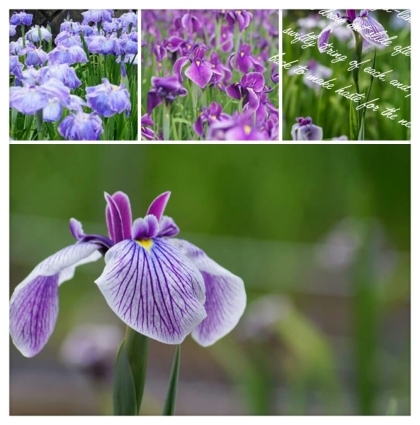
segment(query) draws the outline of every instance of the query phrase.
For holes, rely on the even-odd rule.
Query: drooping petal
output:
[[[204,305],[207,316],[192,332],[192,336],[201,346],[208,346],[213,344],[218,340],[230,332],[236,326],[246,307],[246,294],[243,280],[227,270],[208,257],[203,251],[187,241],[178,239],[170,239],[169,243],[177,248],[196,266],[203,276],[206,289],[206,301]]]
[[[253,89],[247,89],[247,95],[244,104],[244,111],[255,112],[259,106],[260,102],[259,96],[257,95]]]
[[[147,215],[153,215],[157,218],[158,222],[160,221],[163,215],[165,209],[170,197],[171,193],[170,191],[167,191],[158,196],[157,198],[153,200],[149,207],[147,211]]]
[[[59,251],[42,262],[33,270],[27,278],[16,287],[10,301],[10,333],[14,343],[24,356],[32,357],[41,351],[47,342],[54,329],[58,313],[58,286],[73,277],[76,267],[84,263],[94,261],[101,257],[98,251],[98,245],[91,243],[77,243]]]
[[[341,18],[341,19],[334,21],[325,27],[321,32],[318,37],[317,43],[318,47],[318,49],[322,54],[325,49],[326,51],[326,45],[328,44],[329,38],[334,29],[345,24],[348,20],[345,18]]]
[[[198,59],[197,58],[185,72],[185,75],[196,84],[203,89],[204,89],[211,79],[212,75],[212,70],[211,66],[209,62]]]
[[[229,97],[234,98],[240,100],[242,95],[240,85],[237,83],[236,83],[229,85],[226,89],[226,93]]]
[[[71,218],[70,221],[70,231],[74,238],[78,240],[84,237],[85,235],[84,231],[83,230],[82,223],[79,221],[73,218]]]
[[[203,278],[197,269],[181,254],[177,248],[173,247],[165,240],[158,238],[138,242],[130,240],[121,242],[109,250],[105,257],[106,266],[102,274],[96,281],[108,304],[123,322],[138,332],[164,343],[173,344],[180,344],[190,332],[207,316],[203,305],[205,298],[205,291]]]

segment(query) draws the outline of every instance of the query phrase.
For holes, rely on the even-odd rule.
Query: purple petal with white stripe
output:
[[[347,23],[347,19],[345,18],[341,18],[340,20],[334,21],[325,27],[321,32],[318,37],[318,41],[317,42],[318,48],[321,53],[325,50],[326,50],[326,45],[328,44],[329,38],[334,29]]]
[[[147,211],[147,215],[151,214],[155,215],[159,223],[163,215],[165,209],[170,197],[171,193],[171,192],[167,191],[160,195],[153,201],[152,202]]]
[[[353,23],[353,28],[362,35],[365,41],[378,47],[382,48],[387,47],[382,43],[389,38],[386,33],[383,26],[377,21],[374,18],[370,17],[366,14],[355,19]],[[378,34],[382,34],[376,40],[371,38]]]
[[[77,266],[88,262],[95,261],[101,257],[98,251],[98,245],[91,243],[77,243],[59,251],[42,262],[33,270],[27,278],[16,287],[10,301],[10,334],[15,345],[25,357],[32,357],[41,351],[47,342],[54,329],[58,313],[58,286],[73,277]]]
[[[109,250],[105,257],[106,266],[102,274],[96,281],[108,304],[123,322],[138,332],[164,343],[173,344],[180,344],[185,338],[206,316],[203,304],[205,300],[205,290],[203,278],[199,272],[179,251],[165,240],[158,238],[144,241],[123,241]]]
[[[117,243],[123,240],[131,238],[131,233],[132,219],[130,202],[128,196],[122,192],[117,192],[111,196],[105,192],[105,198],[107,202],[106,213],[106,219],[109,235],[112,240]]]
[[[192,336],[201,346],[208,346],[213,344],[218,340],[226,335],[236,326],[246,307],[246,294],[244,284],[241,278],[229,272],[207,256],[203,251],[187,241],[178,239],[170,239],[169,242],[172,246],[176,247],[196,266],[203,276],[206,290],[206,301],[204,305],[206,310],[207,316],[192,332]]]

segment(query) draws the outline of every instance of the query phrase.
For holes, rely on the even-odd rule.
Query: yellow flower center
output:
[[[242,58],[244,56],[244,52],[241,52],[240,55]]]
[[[252,129],[249,125],[245,125],[244,127],[244,131],[246,135],[249,135],[251,133]]]
[[[153,245],[153,240],[151,239],[143,239],[141,240],[136,240],[137,243],[149,252]]]

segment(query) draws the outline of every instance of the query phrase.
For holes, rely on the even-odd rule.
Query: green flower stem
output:
[[[22,45],[24,49],[26,47],[25,32],[25,25],[23,24],[21,24],[21,29],[22,41]]]
[[[166,140],[170,140],[170,106],[166,104],[165,100],[163,103],[162,113],[163,131],[163,139]]]
[[[38,140],[44,140],[43,137],[43,127],[44,129],[43,122],[43,110],[41,109],[36,112],[36,124],[38,132]]]
[[[174,415],[175,411],[177,390],[179,374],[181,353],[181,345],[177,345],[172,367],[171,373],[166,396],[165,403],[162,415]]]

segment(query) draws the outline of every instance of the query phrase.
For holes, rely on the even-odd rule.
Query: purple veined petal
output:
[[[230,332],[236,326],[244,311],[246,306],[246,294],[243,280],[222,267],[210,258],[200,249],[187,241],[178,239],[170,239],[169,243],[173,246],[177,247],[198,269],[203,277],[206,289],[206,301],[204,305],[206,310],[207,316],[192,332],[192,336],[201,346],[210,346]]]
[[[32,357],[39,353],[48,341],[54,329],[58,313],[58,286],[74,276],[75,268],[79,265],[99,259],[101,255],[98,251],[98,245],[90,243],[76,243],[57,252],[36,266],[26,279],[15,288],[10,301],[10,334],[15,345],[24,356]]]
[[[226,89],[226,93],[229,97],[234,98],[240,100],[242,96],[240,86],[238,83],[236,83],[229,85]]]
[[[121,218],[122,226],[122,233],[123,239],[130,239],[131,237],[132,217],[131,206],[129,198],[125,193],[119,191],[111,195],[118,209]]]
[[[200,273],[178,249],[172,246],[165,239],[158,238],[137,242],[130,240],[121,242],[109,250],[105,257],[106,266],[102,274],[96,281],[109,306],[123,322],[138,332],[158,341],[169,344],[179,344],[207,316],[204,308],[205,294],[204,282]]]
[[[169,191],[163,193],[153,200],[148,209],[146,215],[153,215],[157,218],[158,222],[160,222],[171,194],[171,192]]]
[[[159,229],[159,223],[157,219],[154,215],[146,215],[146,217],[136,219],[133,224],[132,229],[132,239],[138,241],[147,239],[151,239],[157,236]]]
[[[182,70],[186,64],[190,62],[190,60],[186,57],[182,57],[178,59],[177,59],[174,65],[173,71],[174,73],[177,77],[179,82],[182,82],[183,80],[182,74]]]
[[[179,229],[173,219],[167,216],[163,216],[159,224],[159,231],[158,236],[161,237],[171,237],[175,236],[179,233]]]
[[[341,18],[340,20],[334,21],[325,27],[321,32],[318,37],[317,46],[318,44],[318,49],[322,54],[326,47],[327,43],[328,45],[329,38],[334,29],[347,23],[347,19],[345,18]]]
[[[117,243],[124,240],[123,225],[123,220],[119,209],[114,199],[109,194],[105,192],[105,198],[107,202],[106,213],[106,218],[108,229],[109,234],[114,243]],[[131,234],[131,229],[130,231],[130,236],[127,238],[130,238]]]
[[[250,72],[242,77],[241,82],[242,87],[247,88],[252,88],[255,92],[259,93],[263,90],[265,85],[265,81],[264,77],[261,73],[257,72]]]
[[[382,42],[389,38],[385,31],[383,26],[377,21],[373,18],[367,15],[356,18],[353,23],[353,29],[361,34],[365,41],[371,44],[382,48],[386,47]],[[377,34],[381,34],[379,40],[371,38]]]
[[[195,59],[193,63],[189,66],[185,72],[185,75],[196,84],[201,88],[204,89],[210,81],[212,76],[212,69],[210,63],[206,61],[202,61],[201,59]]]

